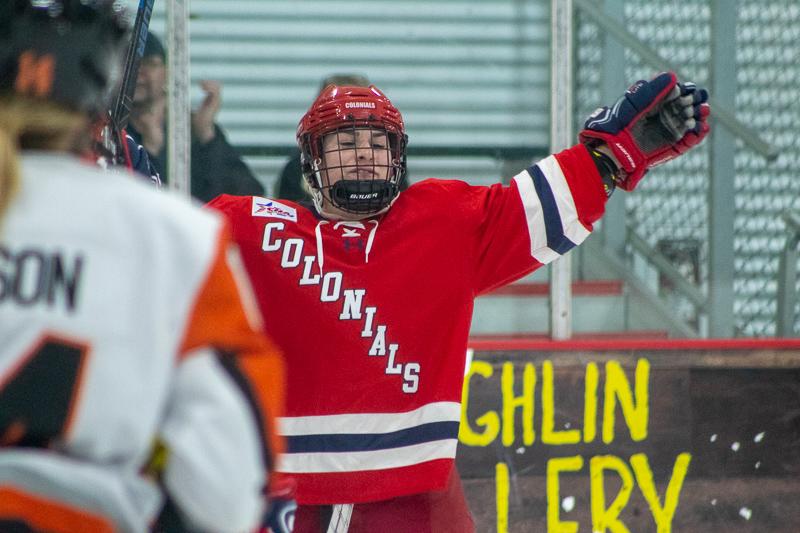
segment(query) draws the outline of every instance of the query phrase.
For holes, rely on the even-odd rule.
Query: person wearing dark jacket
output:
[[[221,105],[221,83],[210,80],[202,80],[201,87],[207,95],[192,116],[191,171],[191,195],[199,200],[206,202],[221,194],[246,195],[264,195],[264,188],[228,141],[224,133],[215,120]],[[127,131],[135,140],[145,148],[155,169],[165,184],[170,181],[167,174],[166,95],[166,54],[162,44],[154,34],[149,33],[139,70],[130,121]]]

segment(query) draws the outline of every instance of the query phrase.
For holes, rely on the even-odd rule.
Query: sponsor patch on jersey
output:
[[[264,217],[277,218],[297,222],[297,216],[296,209],[273,200],[261,197],[253,197],[253,199],[251,215],[255,217]]]

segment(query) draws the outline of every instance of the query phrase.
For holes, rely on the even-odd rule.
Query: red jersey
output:
[[[255,197],[220,196],[210,204],[228,215],[265,319],[265,328],[285,353],[288,374],[285,416],[278,423],[288,445],[278,469],[297,478],[297,501],[302,504],[357,503],[443,489],[453,464],[457,446],[466,348],[475,297],[514,280],[559,257],[584,240],[603,211],[606,197],[596,167],[583,144],[541,161],[515,177],[509,186],[471,186],[460,181],[427,180],[408,187],[384,215],[360,221],[326,220],[301,205]]]

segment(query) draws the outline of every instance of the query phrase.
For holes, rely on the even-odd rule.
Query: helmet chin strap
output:
[[[329,189],[329,194],[332,204],[343,210],[357,214],[372,214],[380,211],[389,205],[397,192],[397,185],[387,180],[340,180],[332,185]]]
[[[376,216],[380,215],[388,211],[391,206],[391,204],[378,211],[371,213],[358,214],[341,211],[336,213],[333,213],[323,207],[322,209],[318,209],[318,211],[322,217],[329,220],[342,221],[359,221]]]
[[[376,194],[383,200],[378,204],[374,199],[369,203],[367,196],[372,197],[371,189],[377,185],[370,181],[359,181],[363,185],[354,187],[351,184],[358,184],[359,180],[346,180],[349,186],[339,187],[337,191],[335,186],[346,181],[342,181],[327,189],[327,194],[321,189],[315,189],[313,196],[314,204],[320,214],[325,218],[339,220],[361,220],[385,213],[399,196],[399,192],[395,194],[397,186],[389,182],[383,182]],[[359,212],[354,209],[348,209],[333,199],[338,195],[347,198],[352,194],[361,195],[360,201],[364,202],[363,211]],[[330,207],[336,208],[336,212],[331,212]],[[368,189],[367,194],[362,191]],[[363,186],[369,184],[369,188]]]

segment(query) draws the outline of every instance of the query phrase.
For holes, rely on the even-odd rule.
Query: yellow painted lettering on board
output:
[[[477,418],[475,422],[479,427],[483,427],[486,429],[481,433],[475,432],[470,425],[467,416],[467,408],[469,401],[469,385],[471,377],[476,374],[486,378],[492,377],[493,369],[490,363],[483,361],[473,361],[465,378],[462,393],[461,416],[462,421],[459,431],[459,438],[462,443],[472,446],[487,446],[498,437],[500,429],[500,419],[497,411],[489,411]]]
[[[535,439],[534,424],[535,391],[536,381],[535,367],[530,362],[524,365],[523,372],[522,395],[514,396],[514,367],[513,363],[508,362],[503,365],[501,381],[502,401],[502,441],[504,446],[508,447],[514,444],[515,438],[515,411],[518,406],[522,411],[522,439],[524,445],[529,446],[533,444]]]
[[[520,408],[522,429],[521,434],[523,444],[529,446],[535,442],[535,411],[537,378],[535,366],[531,363],[524,364],[521,387],[516,381],[514,365],[510,362],[503,363],[501,378],[501,413],[491,410],[478,417],[471,426],[467,416],[471,378],[476,375],[487,379],[493,376],[493,366],[486,361],[473,361],[464,382],[462,397],[462,422],[459,437],[462,443],[472,446],[488,446],[502,433],[503,444],[507,447],[514,445],[517,435],[516,410]],[[633,389],[619,362],[614,360],[606,362],[602,431],[603,443],[612,444],[616,434],[616,422],[615,417],[618,403],[633,441],[641,441],[647,438],[649,419],[649,381],[650,365],[646,359],[638,359],[635,370]],[[589,362],[585,371],[583,429],[556,430],[554,370],[552,362],[546,359],[542,364],[541,401],[542,405],[541,440],[544,445],[563,445],[594,442],[597,436],[599,370],[597,363]]]
[[[605,533],[608,529],[613,533],[631,533],[619,518],[621,511],[627,504],[634,486],[633,475],[624,461],[616,456],[606,455],[593,457],[590,461],[590,480],[591,510],[593,533]],[[621,486],[618,493],[610,505],[606,508],[605,481],[605,470],[613,470],[618,474],[621,480]]]
[[[579,528],[578,522],[574,521],[561,521],[559,514],[560,499],[559,480],[559,474],[562,472],[576,472],[581,470],[583,466],[583,458],[580,456],[571,456],[573,457],[551,458],[547,463],[546,477],[547,507],[547,533],[577,533]]]
[[[606,363],[606,375],[604,401],[604,412],[602,434],[604,444],[609,444],[614,441],[615,429],[615,414],[617,401],[619,402],[622,412],[629,429],[632,440],[641,441],[647,438],[649,413],[649,377],[650,363],[645,359],[639,359],[636,364],[635,375],[635,392],[632,393],[630,384],[619,362],[613,360]]]
[[[542,420],[541,439],[543,444],[554,445],[575,444],[579,442],[581,438],[579,430],[575,429],[564,431],[558,431],[554,430],[555,424],[554,375],[552,362],[548,360],[543,362],[542,371]]]
[[[594,441],[597,433],[596,421],[597,415],[597,393],[599,377],[599,371],[596,363],[592,362],[587,364],[585,375],[584,398],[584,409],[583,440],[586,444]]]
[[[497,533],[507,533],[508,529],[508,510],[509,488],[509,475],[508,466],[504,463],[497,463],[495,475],[496,481],[496,501],[497,523]]]
[[[671,533],[672,522],[679,500],[679,495],[691,461],[691,454],[682,452],[676,459],[672,474],[666,492],[663,507],[661,506],[647,457],[640,453],[632,456],[630,461],[636,477],[638,485],[648,504],[657,527],[657,533]]]

